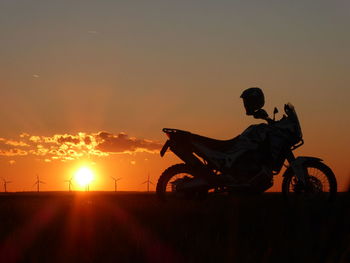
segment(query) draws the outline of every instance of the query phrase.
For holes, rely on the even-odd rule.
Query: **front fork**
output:
[[[298,181],[302,183],[303,186],[306,186],[307,171],[308,170],[304,168],[303,165],[304,162],[301,161],[296,158],[295,157],[292,151],[290,150],[287,154],[287,160],[291,168],[298,179]]]
[[[311,160],[316,161],[322,161],[322,159],[314,157],[312,157],[300,156],[296,158],[291,150],[287,153],[287,154],[286,158],[289,164],[289,167],[285,173],[286,175],[288,171],[291,168],[298,179],[299,183],[300,181],[305,187],[306,185],[308,175],[307,170],[307,169],[304,165],[304,163]]]

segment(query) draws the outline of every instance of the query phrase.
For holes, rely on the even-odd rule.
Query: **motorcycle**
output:
[[[303,156],[294,157],[293,151],[304,144],[300,123],[297,114],[293,105],[289,103],[284,105],[285,115],[279,120],[275,120],[275,116],[278,111],[275,107],[273,119],[269,117],[265,110],[260,109],[254,113],[254,118],[263,120],[267,122],[249,126],[241,135],[229,140],[218,140],[209,138],[178,129],[163,128],[163,132],[167,135],[168,139],[160,152],[162,158],[168,149],[169,149],[184,162],[171,166],[164,171],[158,180],[156,190],[158,197],[162,200],[183,196],[189,198],[204,196],[211,192],[216,193],[237,193],[241,192],[262,193],[272,187],[274,176],[280,173],[284,165],[286,169],[283,174],[282,193],[287,200],[294,198],[317,198],[321,196],[329,200],[334,200],[337,190],[337,183],[333,171],[320,158]]]

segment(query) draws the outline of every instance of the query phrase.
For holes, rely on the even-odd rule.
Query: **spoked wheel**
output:
[[[335,198],[337,190],[337,184],[335,176],[331,169],[326,165],[319,161],[312,160],[305,162],[304,169],[306,169],[308,175],[305,185],[298,180],[292,169],[288,171],[283,180],[282,187],[282,191],[285,199],[291,203],[313,201],[319,200],[320,201],[333,201]]]
[[[179,191],[179,189],[183,184],[193,180],[194,177],[192,169],[186,164],[176,164],[166,169],[162,174],[158,180],[156,190],[158,198],[162,200],[179,199],[183,198],[190,199],[203,194],[205,193],[202,191],[198,192],[188,191]]]

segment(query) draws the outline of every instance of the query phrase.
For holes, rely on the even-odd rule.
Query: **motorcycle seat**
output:
[[[232,149],[237,142],[239,136],[232,138],[234,139],[224,140],[219,140],[206,137],[194,134],[191,134],[191,138],[192,142],[201,144],[202,145],[212,150],[223,152],[228,151],[226,150]]]

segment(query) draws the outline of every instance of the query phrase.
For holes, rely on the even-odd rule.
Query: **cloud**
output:
[[[0,156],[5,156],[9,157],[18,156],[24,156],[28,155],[28,152],[24,150],[16,148],[12,148],[14,149],[4,150],[0,150]]]
[[[139,139],[132,137],[128,137],[128,135],[124,133],[120,133],[116,135],[105,132],[100,132],[96,137],[98,143],[97,148],[103,152],[115,153],[136,152],[148,152],[153,153],[159,151],[162,145],[160,143],[149,140],[143,139]]]
[[[23,133],[19,135],[19,138],[15,139],[0,138],[0,156],[12,157],[17,156],[34,156],[46,162],[54,160],[69,161],[93,156],[98,157],[105,157],[114,154],[126,154],[141,152],[154,153],[158,153],[162,145],[158,142],[146,139],[131,137],[124,133],[115,134],[103,131],[104,132],[90,133],[85,133],[81,132],[76,134],[56,134],[51,136],[31,135],[27,133]]]
[[[31,136],[27,133],[24,132],[20,134],[19,137],[22,138],[28,137]]]
[[[71,144],[75,145],[80,143],[80,139],[81,138],[70,135],[62,135],[64,136],[59,136],[57,139],[57,143],[62,144]]]
[[[26,143],[22,141],[9,140],[8,139],[5,143],[12,146],[28,147],[29,145]]]

